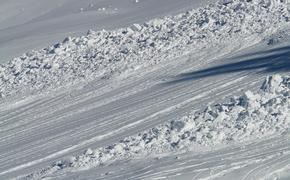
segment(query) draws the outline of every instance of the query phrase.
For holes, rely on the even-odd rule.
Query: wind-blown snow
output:
[[[228,1],[221,1],[217,4],[180,14],[176,16],[153,20],[143,24],[135,24],[130,27],[112,31],[105,30],[96,32],[91,31],[85,36],[73,38],[66,38],[63,42],[39,51],[34,51],[27,53],[20,57],[14,59],[8,63],[0,66],[0,93],[1,97],[24,93],[28,91],[38,92],[42,90],[56,88],[64,85],[68,85],[97,78],[110,78],[113,74],[127,72],[143,66],[149,66],[171,58],[185,54],[192,49],[197,49],[215,45],[222,41],[231,40],[235,37],[244,38],[257,35],[259,39],[267,34],[272,33],[285,23],[289,22],[290,13],[288,1],[276,0],[254,0],[250,1],[242,0],[232,0]]]
[[[96,149],[89,149],[80,155],[63,160],[57,162],[50,167],[48,167],[39,172],[33,173],[24,178],[38,178],[59,170],[78,170],[90,168],[109,163],[113,161],[122,159],[180,150],[190,150],[201,147],[241,142],[255,139],[268,137],[271,135],[280,135],[289,131],[290,125],[290,119],[288,109],[290,105],[289,96],[290,98],[290,77],[282,77],[278,74],[267,78],[263,84],[259,92],[255,94],[249,91],[242,96],[238,97],[234,97],[228,102],[207,107],[204,111],[198,112],[193,112],[180,119],[152,128],[135,136],[128,137],[113,145]]]

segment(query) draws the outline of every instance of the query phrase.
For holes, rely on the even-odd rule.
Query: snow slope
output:
[[[87,169],[113,163],[114,161],[160,153],[167,153],[173,151],[196,149],[201,146],[214,146],[236,142],[243,143],[250,140],[259,139],[273,135],[289,135],[290,122],[288,108],[289,108],[290,78],[276,75],[267,78],[261,88],[261,92],[257,94],[247,91],[243,96],[232,98],[229,103],[217,104],[207,107],[204,111],[197,113],[195,112],[165,124],[158,126],[134,136],[127,137],[119,142],[106,147],[102,147],[94,150],[90,149],[86,150],[82,155],[70,157],[69,159],[58,161],[50,167],[40,171],[39,173],[28,175],[27,178],[38,178],[56,171],[77,171],[81,169]],[[274,156],[290,156],[290,149],[283,147],[282,151],[275,152]],[[251,159],[249,163],[241,162],[236,168],[241,168],[245,166],[250,166],[255,160]],[[283,163],[290,165],[290,159]],[[218,172],[215,176],[221,176],[222,172]],[[268,157],[269,159],[273,159],[273,157]],[[227,169],[228,172],[233,169]],[[261,174],[265,176],[270,174]]]
[[[121,27],[125,27],[133,23],[139,23],[153,18],[162,16],[166,14],[174,14],[184,10],[202,6],[217,0],[178,0],[180,1],[172,0],[140,0],[137,4],[135,0],[51,0],[50,1],[44,0],[0,0],[0,53],[1,55],[0,62],[5,62],[13,58],[33,49],[40,49],[48,45],[53,44],[68,36],[83,35],[90,29],[100,30],[104,28],[107,29],[113,29]]]
[[[100,31],[94,32],[90,31],[87,36],[72,38],[66,38],[63,42],[39,51],[33,51],[22,56],[14,59],[0,68],[0,96],[4,97],[12,95],[16,93],[22,93],[26,91],[38,91],[49,88],[54,88],[76,82],[99,78],[107,78],[116,73],[122,73],[139,68],[157,64],[168,59],[172,59],[179,56],[185,55],[193,49],[200,49],[222,43],[235,38],[244,39],[252,39],[254,44],[256,39],[260,39],[279,30],[281,26],[288,22],[290,14],[287,3],[283,2],[268,4],[263,1],[259,3],[238,1],[230,3],[218,3],[202,9],[188,11],[185,13],[170,17],[166,17],[162,19],[155,19],[143,24],[134,24],[128,28],[123,28],[112,31]]]
[[[163,122],[169,122],[183,117],[186,112],[190,112],[194,109],[202,108],[210,102],[217,102],[225,97],[241,93],[245,88],[255,90],[269,72],[283,72],[283,69],[271,68],[272,65],[285,59],[286,64],[289,59],[289,46],[274,46],[267,49],[263,46],[252,52],[259,55],[252,55],[249,49],[239,53],[243,54],[248,53],[242,57],[238,54],[234,57],[211,58],[219,52],[221,48],[206,50],[199,62],[196,61],[198,54],[192,55],[190,59],[186,57],[176,59],[180,63],[177,67],[171,64],[152,70],[137,72],[139,78],[131,77],[125,80],[101,80],[79,89],[70,90],[70,93],[64,92],[52,95],[35,96],[11,103],[2,103],[1,108],[1,177],[5,179],[33,172],[75,154],[76,156],[89,148],[104,147],[111,145],[124,138],[138,134]],[[122,178],[145,177],[164,177],[176,175],[185,176],[190,180],[194,174],[201,176],[210,176],[208,169],[218,169],[219,156],[223,153],[226,158],[230,152],[235,158],[231,160],[234,172],[240,173],[237,163],[241,163],[239,154],[240,151],[244,152],[246,157],[244,163],[254,166],[258,163],[263,167],[265,155],[273,153],[273,160],[290,147],[285,143],[280,144],[278,140],[265,140],[265,146],[269,152],[260,151],[264,143],[259,140],[256,146],[239,144],[234,148],[225,147],[222,151],[211,151],[207,148],[197,149],[195,154],[183,152],[179,155],[170,154],[161,161],[163,155],[156,155],[157,159],[153,158],[139,159],[129,161],[125,160],[124,167],[117,162],[103,166],[98,166],[90,171],[59,172],[55,177],[73,179],[90,179],[94,177],[118,179],[120,174]],[[223,65],[227,68],[229,64],[233,64],[232,69],[229,73],[212,75],[201,78],[192,78],[173,83],[164,83],[164,77],[171,77],[184,70],[185,65],[191,67],[187,71],[206,68],[205,63],[210,68]],[[249,60],[258,61],[256,65],[259,65],[259,58],[272,57],[273,55],[277,57],[274,61],[262,61],[268,64],[268,69],[263,67],[237,69],[242,62]],[[229,169],[229,161],[225,159],[223,167],[227,173]],[[205,161],[209,163],[199,169],[193,167]],[[251,167],[245,166],[244,172],[248,172]],[[257,157],[257,161],[251,156],[251,152]],[[170,170],[180,166],[172,174]],[[213,162],[206,160],[210,157],[214,158]],[[222,52],[231,52],[228,47]],[[123,170],[131,166],[127,172]],[[160,175],[152,172],[162,172]],[[54,174],[47,174],[54,178]],[[200,161],[194,161],[198,157]],[[284,137],[286,142],[288,136]],[[180,160],[175,159],[180,156]],[[281,139],[280,135],[277,139]]]
[[[276,75],[268,78],[262,83],[267,76],[277,73],[286,75],[289,68],[289,26],[288,21],[289,11],[287,2],[274,0],[268,1],[253,0],[255,1],[222,1],[218,4],[163,19],[153,20],[147,23],[113,31],[103,31],[91,32],[86,36],[78,38],[68,38],[64,42],[43,50],[31,52],[1,66],[1,89],[2,97],[0,107],[0,179],[22,178],[27,179],[51,178],[60,179],[158,179],[166,178],[177,179],[248,179],[267,178],[272,179],[278,177],[287,179],[289,166],[289,120],[288,116],[289,96],[289,77]],[[113,40],[119,34],[132,30],[132,37],[119,37],[125,41],[136,41],[138,52],[134,52],[134,44],[126,43],[128,50],[114,41],[106,40],[104,50],[101,44],[88,42],[110,34]],[[145,43],[137,42],[141,31],[146,32],[156,45],[150,47],[151,41]],[[100,69],[89,66],[93,63],[105,62],[108,61],[102,70],[109,73],[98,75]],[[167,39],[163,37],[166,27],[174,21],[172,37]],[[98,55],[104,56],[106,48],[110,55],[120,55],[120,60],[115,62],[108,56],[102,59]],[[45,69],[46,60],[62,65]],[[199,36],[190,41],[191,33]],[[122,67],[125,63],[130,66],[129,70]],[[90,71],[77,77],[84,70]],[[214,19],[215,24],[207,19]],[[66,54],[73,54],[69,59]],[[258,92],[259,86],[264,87]],[[140,49],[140,44],[146,46]]]

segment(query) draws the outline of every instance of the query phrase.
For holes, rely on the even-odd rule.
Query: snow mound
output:
[[[284,0],[223,0],[215,4],[209,6],[170,17],[165,17],[161,19],[155,19],[143,24],[135,24],[130,27],[111,31],[104,30],[96,32],[90,31],[86,36],[70,38],[66,38],[63,42],[47,48],[37,51],[32,51],[14,59],[8,63],[0,66],[0,97],[4,97],[27,92],[39,92],[43,90],[57,88],[61,86],[73,84],[99,78],[109,78],[114,74],[133,70],[141,66],[149,66],[187,53],[194,49],[204,48],[208,46],[213,46],[224,41],[238,37],[242,39],[251,36],[263,37],[274,32],[284,23],[288,23],[290,15],[289,2]]]
[[[246,141],[259,138],[263,138],[275,135],[280,135],[289,132],[290,124],[289,108],[290,106],[290,77],[282,77],[278,74],[267,78],[258,93],[253,93],[249,91],[238,97],[233,97],[229,102],[206,107],[202,112],[193,112],[179,119],[153,128],[134,136],[128,137],[123,139],[117,143],[106,147],[102,147],[94,150],[90,149],[86,150],[83,154],[59,161],[47,168],[37,173],[31,174],[25,178],[32,178],[39,177],[63,169],[68,169],[77,170],[95,167],[104,164],[117,160],[139,156],[143,156],[167,152],[173,152],[179,150],[191,150],[197,147],[205,147],[215,145]]]
[[[284,29],[275,33],[271,35],[265,39],[268,45],[275,45],[280,43],[289,42],[290,40],[290,31],[287,27],[287,29]]]

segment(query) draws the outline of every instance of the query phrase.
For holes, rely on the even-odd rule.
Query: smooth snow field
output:
[[[128,0],[42,0],[0,0],[0,53],[1,55],[0,62],[4,62],[33,49],[40,49],[53,43],[56,43],[68,36],[77,35],[81,35],[85,33],[90,29],[98,30],[125,27],[133,23],[144,22],[156,17],[160,17],[166,15],[173,14],[201,6],[217,0]]]
[[[223,180],[290,179],[290,23],[290,2],[286,0],[234,0],[204,1],[182,0],[57,0],[14,0],[8,1],[0,0],[0,92],[0,179],[135,179],[161,179],[180,180],[219,179]]]

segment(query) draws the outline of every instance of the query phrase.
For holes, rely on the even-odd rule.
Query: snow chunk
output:
[[[267,77],[267,78],[264,82],[261,88],[264,91],[271,93],[277,93],[275,92],[279,93],[280,92],[280,88],[283,81],[283,78],[279,75],[272,75],[274,76]]]
[[[123,73],[141,67],[152,66],[168,59],[184,55],[192,49],[202,49],[209,46],[214,46],[224,41],[233,39],[236,37],[246,38],[250,36],[254,36],[264,38],[268,36],[267,32],[273,32],[290,20],[289,1],[273,0],[254,0],[250,1],[230,0],[221,0],[220,2],[210,6],[196,10],[192,10],[175,16],[161,18],[152,20],[143,24],[134,24],[127,28],[123,28],[111,31],[104,30],[95,32],[89,31],[86,36],[76,37],[68,37],[61,42],[53,46],[37,51],[32,51],[12,60],[8,63],[3,65],[0,74],[0,87],[1,97],[8,97],[17,94],[22,94],[26,92],[39,92],[64,86],[67,86],[97,78],[109,78],[115,74]],[[280,40],[274,37],[273,42],[277,40]]]
[[[290,127],[289,109],[290,105],[290,77],[283,77],[279,75],[275,75],[266,78],[259,92],[255,94],[249,91],[240,97],[235,97],[231,98],[230,102],[208,106],[203,111],[197,112],[193,112],[177,120],[166,123],[145,131],[134,136],[127,137],[112,145],[94,150],[89,149],[82,154],[74,157],[69,163],[65,160],[60,161],[45,169],[57,169],[70,168],[72,169],[89,168],[101,165],[120,159],[124,159],[136,156],[144,156],[156,153],[175,151],[182,149],[186,149],[190,150],[192,147],[222,144],[227,144],[233,142],[241,142],[253,139],[266,137],[273,135],[280,135],[289,131]]]

